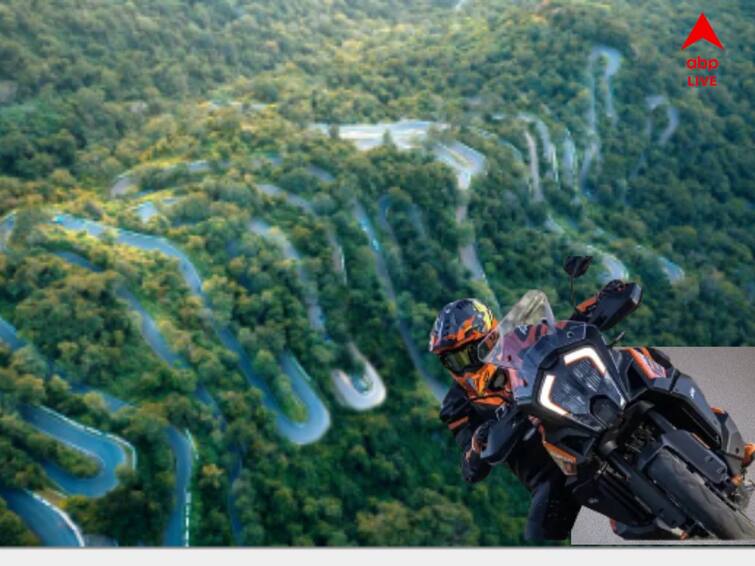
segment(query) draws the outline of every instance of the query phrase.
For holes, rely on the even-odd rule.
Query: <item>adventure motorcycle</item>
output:
[[[481,458],[492,464],[503,463],[515,445],[528,434],[541,434],[544,447],[567,477],[566,486],[580,504],[629,526],[652,525],[684,538],[713,536],[722,539],[755,539],[755,527],[743,512],[753,485],[745,480],[746,449],[742,438],[729,415],[711,408],[690,377],[675,369],[662,353],[653,349],[614,349],[601,333],[638,307],[642,292],[636,284],[627,284],[622,293],[602,303],[585,322],[555,321],[547,297],[540,291],[528,291],[478,347],[478,359],[498,366],[508,374],[513,401],[500,407]]]

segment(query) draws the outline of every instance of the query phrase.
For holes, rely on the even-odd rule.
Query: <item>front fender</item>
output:
[[[673,452],[686,463],[715,485],[720,485],[726,482],[729,477],[727,465],[723,460],[708,447],[704,446],[692,433],[684,430],[674,430],[662,434],[658,440],[645,449],[638,459],[637,466],[643,472],[649,464],[661,450],[667,449]]]

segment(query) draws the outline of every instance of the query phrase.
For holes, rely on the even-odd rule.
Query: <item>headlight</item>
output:
[[[540,404],[545,408],[562,416],[587,416],[591,414],[591,400],[598,395],[607,397],[621,408],[625,404],[625,400],[608,371],[604,362],[593,348],[588,346],[566,353],[563,357],[563,365],[559,365],[555,373],[548,373],[544,376],[538,398]]]
[[[539,399],[541,405],[546,408],[560,415],[566,416],[569,412],[551,400],[552,389],[555,379],[555,374],[546,374],[541,388]]]

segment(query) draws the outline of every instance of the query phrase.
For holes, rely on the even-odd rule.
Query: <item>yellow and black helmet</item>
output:
[[[491,310],[478,300],[471,298],[465,298],[450,303],[441,309],[431,331],[429,343],[429,351],[439,356],[446,367],[453,372],[460,373],[466,369],[479,365],[473,348],[464,347],[475,344],[495,328],[497,322]]]

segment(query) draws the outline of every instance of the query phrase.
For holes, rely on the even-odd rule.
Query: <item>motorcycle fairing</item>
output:
[[[518,374],[520,382],[513,389],[514,399],[521,407],[535,402],[536,396],[540,406],[544,405],[561,414],[561,419],[566,418],[597,433],[607,428],[617,417],[626,401],[615,360],[606,346],[599,331],[594,326],[578,322],[569,321],[559,323],[533,342],[529,341],[516,353],[520,358]],[[556,413],[540,409],[543,418],[547,420],[557,417]],[[544,376],[541,380],[536,379],[540,371]],[[540,385],[536,392],[535,385],[538,381]],[[573,361],[567,358],[574,355]]]
[[[634,400],[645,394],[648,390],[668,393],[672,390],[677,373],[675,369],[670,367],[664,369],[663,375],[649,373],[650,366],[645,362],[645,353],[637,348],[628,348],[623,351],[629,354],[624,356],[621,364],[620,371],[629,394],[629,399]],[[649,348],[644,350],[649,352]]]
[[[619,368],[628,392],[629,402],[645,398],[662,405],[676,417],[677,425],[684,423],[695,428],[714,448],[722,447],[722,433],[721,424],[700,390],[690,377],[672,368],[662,368],[656,357],[657,350],[629,348],[626,363]],[[653,366],[648,363],[647,358],[642,350],[653,354]],[[658,375],[659,368],[663,369],[666,377]]]
[[[573,327],[571,339],[559,340],[559,330],[543,337],[524,354],[522,368],[539,363],[543,373],[559,370],[565,355],[586,343],[597,351],[606,365],[615,364],[618,387],[634,402],[624,411],[606,397],[597,396],[590,405],[590,417],[593,421],[589,432],[580,426],[566,424],[564,417],[554,423],[554,428],[544,422],[544,439],[574,455],[576,471],[567,482],[573,492],[586,506],[628,525],[643,525],[650,521],[663,528],[675,528],[686,522],[685,514],[639,472],[662,450],[669,450],[677,454],[711,483],[725,490],[733,470],[742,468],[733,468],[729,460],[714,456],[701,438],[685,430],[673,430],[674,426],[668,423],[669,430],[643,452],[644,459],[636,467],[628,465],[618,453],[607,455],[608,460],[624,477],[619,477],[605,468],[599,468],[587,457],[599,444],[605,447],[613,445],[617,434],[635,427],[633,423],[642,420],[647,412],[659,404],[667,408],[670,416],[683,415],[684,422],[694,422],[694,428],[707,440],[721,438],[722,425],[690,378],[674,370],[668,362],[662,368],[649,366],[653,371],[645,372],[631,356],[612,357],[601,340],[588,340],[595,328],[585,324],[583,332]],[[606,419],[601,419],[597,401],[613,409]],[[639,496],[643,502],[651,507],[651,512],[639,505],[632,493]],[[737,439],[732,431],[731,445],[736,452]],[[675,425],[682,422],[677,416]],[[560,331],[569,328],[567,323]],[[714,427],[711,419],[717,419]],[[583,341],[574,341],[575,336]]]
[[[555,353],[556,348],[578,343],[586,339],[586,328],[583,323],[558,323],[559,329],[567,329],[567,333],[558,335],[549,334],[557,329],[546,324],[528,325],[521,325],[504,336],[490,352],[486,361],[507,369],[512,377],[512,392],[516,403],[522,405],[531,403],[534,396],[538,373],[546,358]],[[549,361],[552,365],[556,360],[554,355]]]
[[[480,343],[480,359],[497,366],[508,374],[515,404],[532,419],[536,419],[543,444],[566,476],[566,484],[580,503],[628,525],[639,526],[652,524],[665,530],[681,529],[692,536],[709,528],[690,514],[668,489],[678,481],[674,468],[654,465],[673,453],[703,478],[699,489],[708,489],[733,507],[739,506],[736,499],[742,470],[744,447],[733,423],[711,409],[691,378],[677,371],[663,353],[651,348],[638,348],[634,356],[629,352],[610,349],[596,326],[580,321],[554,321],[544,293],[533,291],[526,294],[499,326]],[[587,384],[589,391],[575,387],[576,395],[553,396],[559,384]],[[559,405],[576,401],[567,410]],[[505,438],[492,444],[505,446]],[[580,361],[577,375],[571,373]]]
[[[627,348],[626,351],[630,354],[634,361],[648,380],[664,379],[672,377],[672,372],[668,370],[654,359],[647,348]]]
[[[715,447],[721,447],[721,430],[719,422],[702,392],[691,378],[690,376],[679,373],[670,394],[679,401],[681,401],[680,408],[691,418],[697,418],[700,425],[708,429],[708,433],[713,437],[715,443]]]
[[[736,475],[741,473],[743,468],[743,458],[745,450],[745,444],[742,436],[738,428],[729,414],[722,411],[718,412],[714,411],[721,428],[721,451],[726,462],[732,474]]]

